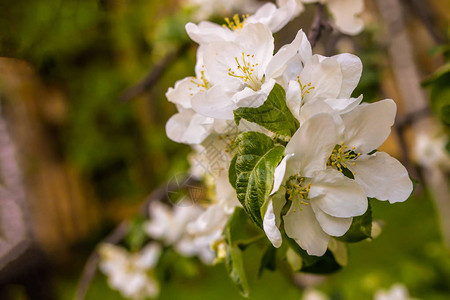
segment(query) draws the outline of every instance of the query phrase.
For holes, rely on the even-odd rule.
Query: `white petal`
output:
[[[306,63],[303,70],[300,75],[300,80],[303,86],[310,84],[314,89],[309,90],[309,93],[305,94],[304,101],[306,103],[316,99],[337,98],[340,92],[342,84],[342,79],[343,77],[340,66],[336,59],[332,58],[327,58],[321,59],[315,54],[310,61]]]
[[[195,83],[196,77],[187,77],[183,79],[176,82],[174,88],[169,88],[166,94],[167,99],[171,102],[177,104],[186,109],[191,108],[191,101],[192,97],[200,91],[199,87]]]
[[[231,100],[232,94],[226,91],[220,86],[216,85],[204,92],[199,93],[192,98],[192,108],[197,112],[205,116],[206,116],[218,119],[229,120],[233,120],[234,117],[233,112],[237,107],[235,103]]]
[[[328,7],[335,20],[335,23],[339,30],[340,31],[346,34],[355,35],[361,32],[364,26],[364,22],[357,16],[363,11],[364,5],[363,0],[328,0]]]
[[[237,107],[258,107],[262,105],[266,101],[268,96],[273,88],[274,84],[276,83],[274,79],[270,79],[264,83],[259,90],[255,91],[247,86],[241,91],[232,96],[232,102],[236,104]]]
[[[276,32],[283,28],[286,24],[303,11],[303,5],[295,0],[287,0],[278,8],[272,3],[267,3],[257,10],[253,16],[249,17],[247,21],[250,23],[262,23],[268,26],[272,32]]]
[[[224,27],[208,21],[203,21],[198,25],[191,23],[187,23],[185,27],[187,33],[191,39],[199,44],[205,44],[213,42],[222,41],[230,41],[234,39],[234,35],[232,31]]]
[[[308,120],[309,119],[318,114],[324,113],[332,115],[333,115],[337,114],[335,112],[328,104],[321,100],[317,100],[315,101],[309,102],[304,105],[301,109],[299,119],[300,123],[302,124]]]
[[[352,110],[360,104],[363,98],[363,95],[361,95],[357,98],[351,98],[331,99],[325,99],[324,101],[335,111],[340,114],[344,114],[351,111]]]
[[[274,181],[273,188],[270,195],[272,195],[276,193],[280,188],[280,187],[284,181],[285,176],[286,172],[286,167],[287,161],[295,154],[289,153],[282,159],[280,163],[276,168],[274,172]]]
[[[396,105],[394,101],[390,99],[380,101],[370,104],[361,104],[342,117],[345,125],[345,132],[344,143],[349,147],[356,147],[356,151],[365,154],[378,148],[388,137],[391,131],[391,127],[394,123],[396,111]]]
[[[244,84],[243,80],[229,75],[229,69],[237,74],[240,74],[236,61],[236,57],[240,59],[243,51],[241,47],[235,43],[229,42],[214,42],[205,46],[204,55],[204,64],[210,78],[212,84],[215,85],[217,84],[226,87],[231,91],[240,89]]]
[[[349,98],[354,90],[358,84],[361,77],[362,69],[363,67],[360,58],[355,55],[347,53],[332,56],[337,60],[340,65],[342,74],[343,75],[342,84],[340,92],[338,96],[340,98]]]
[[[254,67],[254,69],[260,79],[263,76],[268,64],[273,57],[274,47],[274,40],[273,35],[269,28],[263,24],[259,23],[255,24],[249,24],[245,26],[241,31],[239,35],[236,39],[236,43],[241,47],[242,51],[249,55],[253,55],[255,56],[248,61],[254,64],[258,62],[258,66]],[[241,55],[241,53],[239,53],[238,59]]]
[[[346,218],[363,215],[366,212],[368,205],[366,194],[356,181],[346,177],[343,174],[336,170],[330,168],[325,171],[316,173],[312,180],[309,195],[311,205],[316,206],[326,213],[332,216],[342,218]]]
[[[317,205],[313,205],[312,207],[317,219],[321,226],[324,231],[331,236],[341,236],[345,234],[351,226],[353,218],[340,218],[331,216],[322,211]]]
[[[299,84],[297,80],[292,80],[291,82],[290,80],[286,91],[286,103],[291,112],[294,116],[295,118],[299,120],[300,116],[301,100],[301,89]]]
[[[276,78],[282,75],[282,74],[286,69],[288,67],[287,63],[296,55],[301,45],[306,42],[309,46],[309,42],[305,34],[302,30],[299,30],[295,38],[291,43],[284,46],[280,49],[278,51],[273,57],[269,63],[266,70],[266,75],[271,78]]]
[[[355,173],[355,179],[364,189],[368,197],[374,197],[380,200],[389,200],[390,203],[401,202],[405,201],[410,195],[413,189],[413,185],[408,175],[406,168],[396,159],[383,152],[376,152],[375,154],[368,156],[361,156],[356,161],[354,165],[348,167]]]
[[[310,206],[302,206],[302,210],[292,204],[290,209],[284,217],[284,223],[286,234],[297,242],[302,249],[306,250],[309,255],[322,256],[326,251],[329,240],[329,236],[323,231]]]
[[[318,114],[308,120],[298,129],[289,142],[286,147],[285,153],[296,153],[292,160],[298,162],[301,169],[301,175],[307,177],[311,176],[314,172],[326,169],[326,163],[331,154],[333,149],[337,143],[337,137],[336,126],[332,116],[328,114]]]
[[[189,109],[190,110],[185,110],[172,116],[166,123],[166,133],[168,137],[174,141],[179,143],[194,144],[198,144],[202,142],[210,133],[211,124],[213,120],[210,118],[202,116]]]
[[[281,246],[282,242],[282,238],[279,228],[278,230],[279,222],[277,222],[277,215],[279,219],[281,210],[276,212],[274,210],[274,205],[272,200],[269,200],[269,203],[265,212],[263,222],[263,228],[268,238],[273,245],[274,247],[278,248]],[[282,196],[284,199],[284,192]]]
[[[155,242],[152,242],[148,244],[140,251],[138,259],[136,261],[136,265],[140,268],[145,269],[149,269],[155,267],[157,263],[162,252],[162,248],[161,245]]]

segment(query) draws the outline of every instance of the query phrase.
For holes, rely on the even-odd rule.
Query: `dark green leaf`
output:
[[[237,156],[235,155],[232,159],[230,163],[229,172],[228,170],[228,175],[229,181],[233,188],[236,189],[236,183],[237,179],[236,174],[236,160]]]
[[[274,170],[281,160],[284,152],[284,146],[275,143],[267,136],[261,133],[255,132],[244,132],[237,137],[236,142],[237,145],[235,163],[231,168],[235,168],[236,176],[236,187],[237,197],[250,217],[258,226],[262,228],[262,218],[260,209],[264,204],[268,198],[273,186]]]
[[[371,237],[372,221],[372,212],[370,202],[369,203],[368,208],[366,212],[362,216],[354,217],[352,224],[350,228],[345,235],[341,237],[337,237],[338,240],[349,243],[353,243],[358,242]]]
[[[244,243],[249,240],[251,240],[256,236],[258,236],[261,232],[249,219],[247,215],[242,208],[236,207],[224,230],[224,235],[227,243],[226,266],[230,277],[237,286],[239,290],[244,297],[248,297],[249,293],[249,287],[243,261],[243,251],[239,245],[240,243]]]
[[[267,246],[264,252],[258,272],[258,277],[260,277],[265,269],[270,269],[268,270],[274,271],[276,268],[276,255],[277,249],[270,244],[267,244]]]
[[[285,136],[292,136],[297,130],[299,126],[299,122],[292,114],[286,104],[286,95],[284,89],[279,84],[275,84],[267,99],[264,104],[256,108],[246,107],[240,108],[234,111],[235,119],[236,123],[239,124],[240,120],[243,119],[257,124],[269,130],[274,133]]]
[[[302,267],[300,271],[303,272],[315,274],[328,274],[337,271],[342,268],[337,262],[334,257],[330,250],[327,250],[323,256],[314,256],[308,255],[306,251],[301,248],[294,240],[286,236],[284,238],[288,241],[291,248],[298,254],[299,254],[302,259]]]

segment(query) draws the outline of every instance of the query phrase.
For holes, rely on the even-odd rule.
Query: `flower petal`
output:
[[[332,216],[342,218],[348,218],[361,215],[365,213],[368,206],[368,202],[364,191],[356,181],[346,177],[339,171],[329,168],[327,170],[316,173],[312,180],[309,195],[311,205],[321,209],[325,213]]]
[[[166,132],[168,137],[172,140],[179,143],[194,144],[199,144],[210,134],[210,130],[213,119],[200,115],[196,113],[192,110],[188,109],[174,115],[167,121],[166,126]]]
[[[233,32],[227,28],[211,22],[207,21],[202,21],[198,25],[191,23],[186,23],[185,28],[187,33],[191,39],[199,44],[205,44],[213,42],[224,41],[232,41],[234,38]]]
[[[381,101],[369,104],[361,104],[342,117],[345,125],[345,132],[344,143],[350,147],[356,147],[356,151],[365,154],[378,148],[388,137],[391,131],[391,127],[394,123],[396,111],[396,105],[394,101],[390,99],[386,99]]]
[[[341,89],[338,98],[349,98],[354,90],[358,84],[361,77],[363,67],[360,58],[355,55],[347,53],[344,53],[333,56],[333,58],[337,60],[340,65],[342,74],[343,75]]]
[[[337,143],[337,137],[336,126],[332,116],[328,114],[317,114],[308,120],[298,129],[289,142],[286,147],[285,153],[296,153],[292,160],[298,163],[301,168],[301,176],[311,177],[314,172],[326,169],[326,163],[331,154],[333,149]]]
[[[406,168],[396,159],[383,152],[376,152],[375,154],[362,156],[356,160],[355,165],[349,166],[349,167],[355,174],[355,179],[365,191],[368,197],[374,197],[380,200],[389,200],[390,203],[401,202],[405,201],[411,194],[413,189],[413,185],[408,175]]]
[[[308,91],[310,92],[305,94],[304,101],[306,103],[317,99],[322,100],[329,98],[337,98],[340,92],[342,84],[342,79],[343,77],[339,63],[333,57],[327,58],[321,58],[317,55],[314,55],[311,60],[306,63],[303,70],[300,75],[300,80],[303,86],[310,84],[314,88]]]
[[[204,92],[199,93],[192,98],[192,106],[194,110],[202,115],[218,119],[227,120],[233,120],[234,117],[233,112],[237,107],[235,103],[231,100],[232,94],[226,91],[220,86],[216,85]]]
[[[266,235],[273,245],[273,246],[277,248],[281,246],[282,242],[282,238],[281,233],[278,227],[280,224],[280,216],[281,210],[284,205],[286,201],[284,198],[284,190],[282,193],[280,190],[280,196],[270,199],[263,219],[263,228],[266,234]]]
[[[357,98],[351,98],[331,99],[325,99],[324,101],[335,111],[340,114],[344,114],[351,111],[352,110],[360,104],[363,98],[363,95],[361,95]]]
[[[330,237],[325,233],[317,220],[311,206],[302,206],[302,211],[294,206],[292,204],[290,209],[284,217],[284,223],[286,234],[297,242],[302,249],[306,250],[309,255],[320,256],[325,254]]]
[[[286,172],[286,167],[287,161],[295,154],[289,153],[284,157],[280,163],[276,168],[274,172],[274,181],[273,188],[270,195],[272,195],[276,193],[280,188],[280,187],[284,181],[285,176]]]
[[[341,236],[345,234],[351,226],[353,218],[340,218],[331,216],[322,211],[317,205],[312,205],[312,208],[316,216],[316,217],[322,228],[328,235],[333,236]]]
[[[258,107],[262,105],[266,101],[268,96],[273,88],[273,87],[276,82],[274,79],[269,79],[263,84],[259,90],[255,91],[247,86],[241,91],[234,94],[231,100],[238,107]]]
[[[297,54],[301,46],[301,45],[305,44],[309,45],[309,50],[311,47],[304,32],[301,30],[299,30],[295,38],[291,43],[284,46],[280,49],[278,51],[273,57],[269,63],[266,70],[266,75],[271,78],[276,78],[282,75],[288,66],[288,62]]]

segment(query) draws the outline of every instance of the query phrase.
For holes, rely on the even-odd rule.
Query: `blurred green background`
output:
[[[157,83],[127,102],[119,100],[127,89],[136,84],[168,55],[189,42],[183,25],[190,20],[190,11],[180,9],[179,1],[121,0],[14,0],[1,0],[0,5],[0,88],[2,110],[11,127],[20,152],[30,205],[34,234],[39,244],[50,259],[51,285],[59,299],[72,299],[84,262],[97,243],[122,220],[135,217],[144,198],[155,188],[175,175],[187,172],[189,147],[172,142],[165,135],[165,122],[175,111],[175,107],[164,98],[167,88],[174,85],[175,81],[192,74],[195,62],[195,45],[190,43],[186,50],[179,53]],[[422,185],[414,196],[403,204],[373,203],[374,218],[385,222],[382,235],[373,241],[350,245],[349,265],[342,271],[328,278],[310,279],[334,299],[371,299],[375,290],[400,282],[406,285],[413,296],[425,299],[448,299],[450,295],[450,261],[448,249],[444,247],[433,202]],[[212,267],[199,266],[194,259],[182,258],[167,252],[167,273],[162,274],[161,299],[241,299],[227,275],[223,265]],[[316,52],[329,55],[343,51],[352,51],[362,58],[364,70],[360,85],[355,94],[364,93],[366,102],[381,99],[384,94],[380,87],[390,85],[389,67],[384,47],[380,40],[380,26],[373,22],[361,36],[343,39],[331,47],[325,41],[318,45]],[[284,299],[300,299],[302,290],[280,271],[273,273],[266,271],[261,279],[252,284],[252,299],[272,299],[280,296]],[[442,61],[445,52],[419,31],[415,42],[421,44],[417,53],[422,71],[430,75]],[[291,40],[299,28],[308,28],[314,12],[308,8],[303,16],[291,23],[276,36],[279,46]],[[109,289],[103,276],[98,273],[88,290],[87,299],[121,299],[119,294]],[[26,299],[24,288],[16,283],[6,286],[13,299]],[[386,144],[387,151],[399,157],[398,145],[394,136]],[[408,20],[411,31],[421,26],[412,15]],[[446,24],[445,11],[437,15],[438,22]],[[445,81],[440,89],[447,89]],[[332,35],[326,34],[323,41]]]

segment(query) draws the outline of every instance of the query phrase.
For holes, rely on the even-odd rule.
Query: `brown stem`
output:
[[[308,38],[311,44],[311,47],[314,47],[319,39],[321,35],[323,29],[330,28],[329,24],[327,21],[327,19],[324,5],[320,3],[317,4],[317,9],[310,29],[308,33]]]

